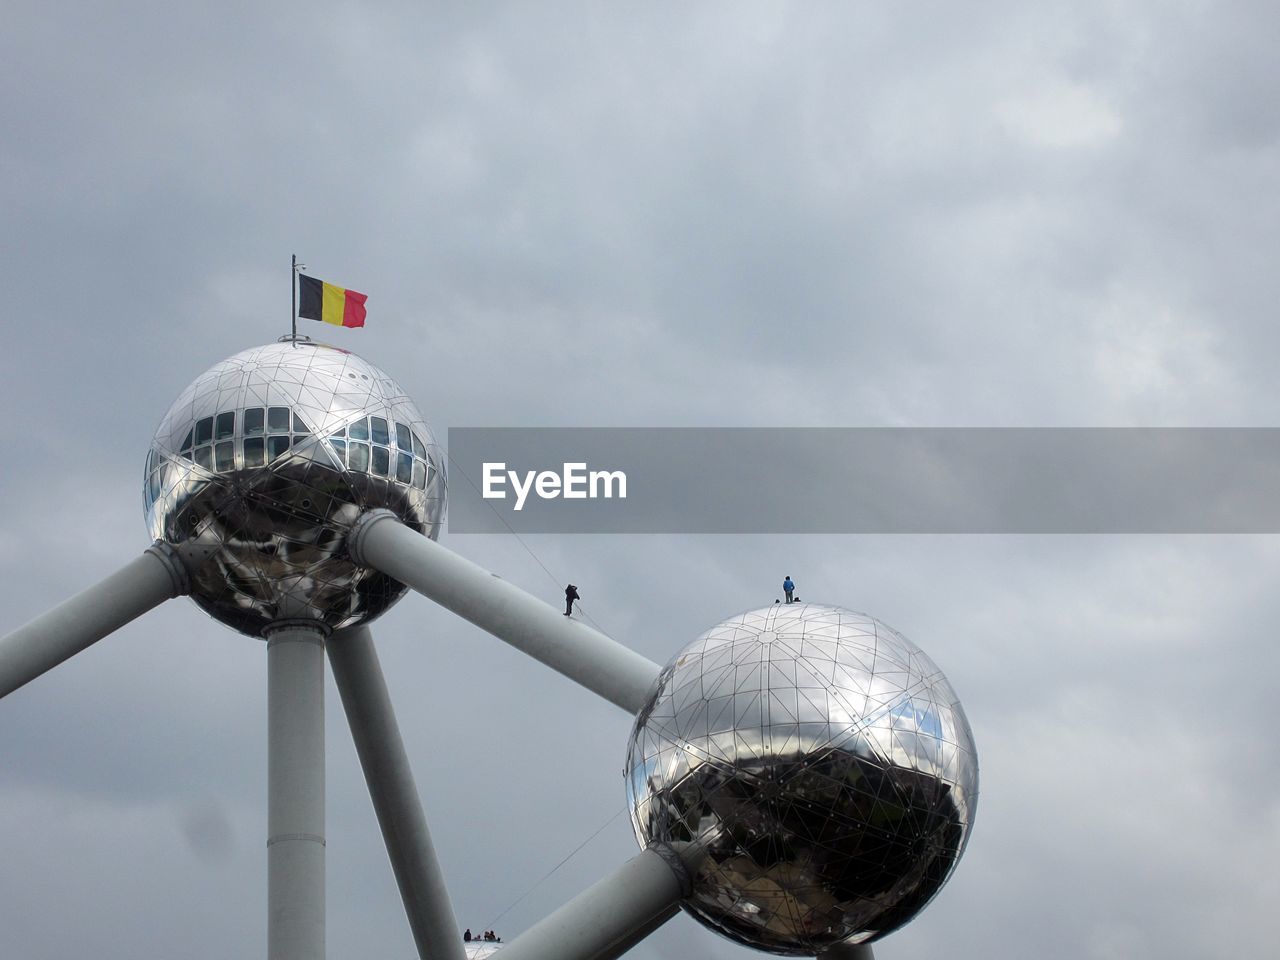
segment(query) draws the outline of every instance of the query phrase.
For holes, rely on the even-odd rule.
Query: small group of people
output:
[[[576,586],[571,583],[565,589],[566,608],[564,615],[569,618],[572,614],[574,601],[580,600],[580,595]],[[790,604],[801,600],[795,593],[796,586],[790,575],[786,575],[782,584],[783,591],[785,595],[785,603]]]
[[[494,931],[486,931],[481,935],[473,935],[468,927],[464,933],[464,942],[480,941],[493,942],[501,942],[501,938],[497,936]]]

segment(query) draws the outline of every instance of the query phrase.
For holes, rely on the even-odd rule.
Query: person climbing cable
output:
[[[567,617],[571,616],[573,604],[575,600],[579,600],[580,596],[575,585],[569,584],[566,588],[565,592],[566,604],[566,610],[564,615]]]

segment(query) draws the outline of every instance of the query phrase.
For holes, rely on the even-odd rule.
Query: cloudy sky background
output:
[[[0,256],[5,520],[0,529],[2,629],[14,628],[145,548],[139,479],[149,438],[174,396],[212,362],[287,331],[289,254],[298,253],[314,275],[370,293],[367,330],[304,329],[360,353],[401,380],[442,436],[448,426],[1273,426],[1279,417],[1276,242],[1280,216],[1280,22],[1266,3],[836,4],[563,5],[271,4],[11,3],[0,36]],[[942,666],[965,702],[982,757],[982,794],[970,850],[937,902],[875,950],[880,958],[1186,958],[1266,955],[1279,939],[1280,767],[1276,758],[1276,537],[532,536],[525,546],[505,536],[444,536],[445,544],[554,603],[570,578],[602,629],[658,662],[725,616],[772,601],[789,572],[805,597],[864,610],[905,632]],[[261,956],[265,951],[265,649],[175,600],[0,703],[0,952],[14,959]],[[630,718],[416,596],[375,624],[383,663],[461,923],[482,930],[599,827],[599,836],[495,924],[510,938],[634,853],[620,775]],[[413,947],[335,691],[329,686],[328,955],[410,958]],[[681,916],[634,952],[638,959],[748,956]]]

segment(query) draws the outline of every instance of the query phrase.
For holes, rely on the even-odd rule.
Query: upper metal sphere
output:
[[[180,395],[159,425],[147,458],[144,480],[145,515],[152,537],[177,545],[192,540],[212,547],[212,557],[191,577],[192,599],[215,618],[242,632],[255,636],[275,620],[308,619],[336,629],[368,621],[383,612],[404,593],[405,587],[385,575],[353,564],[344,547],[345,534],[363,510],[389,508],[406,524],[435,539],[447,502],[443,453],[414,403],[387,374],[345,350],[310,341],[283,342],[251,348],[213,366]]]
[[[928,657],[903,636],[869,616],[832,606],[793,603],[747,612],[715,626],[679,652],[661,673],[656,690],[637,718],[629,744],[625,774],[634,830],[642,847],[652,843],[693,844],[694,892],[683,904],[701,923],[740,943],[779,954],[815,955],[837,943],[872,941],[909,921],[943,885],[965,848],[977,799],[978,763],[970,728],[950,684]]]

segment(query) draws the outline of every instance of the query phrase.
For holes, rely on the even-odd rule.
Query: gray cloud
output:
[[[6,631],[116,568],[145,546],[138,482],[148,438],[173,397],[213,361],[287,330],[287,256],[296,251],[317,275],[370,293],[368,328],[323,333],[398,376],[436,426],[1273,426],[1280,403],[1274,383],[1276,276],[1276,24],[1264,4],[912,5],[651,5],[628,13],[596,6],[106,5],[77,10],[9,3],[0,43],[0,201],[5,337],[0,363],[7,512],[0,534]],[[1272,863],[1280,846],[1269,678],[1277,672],[1274,537],[527,537],[529,549],[505,536],[448,536],[447,545],[551,601],[571,578],[602,629],[659,662],[722,617],[770,601],[788,571],[807,596],[863,609],[904,631],[946,670],[969,710],[983,763],[983,792],[970,851],[936,904],[876,951],[883,957],[1188,957],[1263,953],[1278,937]],[[0,703],[0,945],[22,958],[261,955],[265,934],[265,650],[176,601]],[[481,929],[601,825],[601,834],[500,921],[512,936],[632,854],[620,774],[629,718],[414,596],[374,625],[385,668],[460,920]],[[328,688],[330,953],[409,957],[414,953],[334,689]],[[636,950],[637,958],[747,955],[680,917]]]

